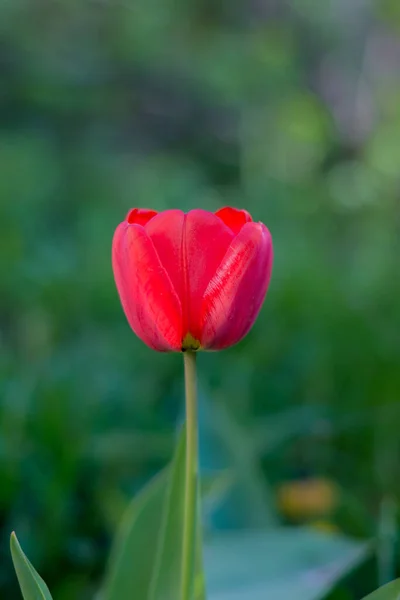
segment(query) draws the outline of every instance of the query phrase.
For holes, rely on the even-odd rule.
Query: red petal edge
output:
[[[144,226],[147,223],[156,215],[157,215],[157,211],[149,209],[145,209],[133,208],[128,213],[126,217],[126,221],[130,224],[136,224]]]
[[[246,210],[238,209],[231,207],[224,207],[215,212],[215,215],[221,219],[235,234],[238,234],[239,232],[246,223],[252,222],[252,218],[250,214]]]

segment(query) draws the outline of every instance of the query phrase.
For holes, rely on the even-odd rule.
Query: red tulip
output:
[[[159,351],[179,351],[204,349],[217,350],[233,345],[247,334],[258,315],[270,281],[273,257],[272,239],[268,230],[262,223],[254,223],[248,211],[226,207],[214,213],[195,209],[186,214],[179,210],[168,210],[160,213],[144,209],[132,209],[116,230],[113,241],[112,261],[116,284],[126,316],[134,332],[150,347]]]

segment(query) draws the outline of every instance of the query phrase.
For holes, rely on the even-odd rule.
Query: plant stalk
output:
[[[186,460],[184,506],[184,520],[182,556],[181,600],[193,600],[193,586],[196,540],[197,518],[198,476],[198,430],[197,407],[196,362],[196,352],[187,351],[183,353],[184,361],[185,383],[186,417]]]

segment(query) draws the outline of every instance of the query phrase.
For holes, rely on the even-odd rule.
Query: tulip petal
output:
[[[230,207],[225,207],[215,212],[215,215],[219,217],[235,234],[239,233],[239,232],[245,224],[252,221],[252,217],[246,210],[242,210]]]
[[[161,262],[169,276],[181,302],[183,319],[182,331],[184,339],[189,333],[194,339],[199,340],[201,335],[201,311],[203,295],[210,281],[214,275],[234,236],[231,230],[215,214],[199,209],[195,209],[186,214],[177,210],[171,210],[160,213],[152,219],[144,228],[153,242]]]
[[[203,332],[201,342],[203,348],[214,349],[220,349],[234,344],[244,337],[253,324],[258,314],[265,296],[271,276],[273,255],[272,240],[268,229],[261,223],[246,223],[233,241],[205,292],[203,300],[202,313]]]
[[[117,287],[126,316],[133,330],[147,345],[156,350],[163,351],[180,350],[182,337],[182,313],[181,304],[169,277],[161,263],[153,243],[142,226],[134,224],[129,226],[126,221],[117,228],[114,236],[112,257],[114,273]]]
[[[199,209],[189,211],[186,217],[184,244],[184,259],[187,276],[187,291],[188,297],[186,309],[188,317],[188,332],[196,339],[201,339],[202,331],[202,300],[208,285],[214,276],[234,237],[230,229],[217,217],[212,213]]]
[[[184,280],[182,250],[182,244],[185,216],[181,210],[173,209],[159,213],[145,226],[145,230],[152,241],[154,245],[161,262],[169,276],[173,286],[181,302],[184,307]]]
[[[126,217],[126,221],[131,224],[136,224],[144,226],[146,223],[156,215],[157,215],[157,211],[149,209],[144,209],[134,208],[129,211]]]

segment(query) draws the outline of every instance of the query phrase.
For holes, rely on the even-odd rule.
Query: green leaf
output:
[[[263,600],[267,599],[284,600],[291,598],[298,600],[322,600],[341,578],[367,558],[371,550],[370,544],[357,542],[338,535],[320,533],[314,530],[305,528],[281,527],[269,530],[238,531],[222,533],[205,543],[205,565],[207,576],[207,588],[209,600]],[[394,600],[395,596],[390,597],[377,600]]]
[[[254,528],[277,527],[278,521],[274,505],[273,493],[260,467],[259,450],[257,442],[252,432],[248,431],[228,408],[222,403],[212,401],[209,394],[202,393],[200,402],[207,427],[202,435],[211,440],[218,440],[218,446],[223,464],[228,466],[229,470],[232,474],[234,484],[231,491],[229,501],[229,512],[233,517],[232,522],[234,526]],[[215,455],[212,461],[215,465]]]
[[[165,500],[164,507],[163,524],[159,541],[156,566],[150,592],[150,600],[175,600],[179,598],[181,581],[183,528],[185,479],[185,458],[186,438],[185,431],[183,431],[177,446],[171,469],[169,487]],[[194,576],[194,565],[192,565],[192,572]],[[200,566],[200,560],[197,565]]]
[[[203,498],[203,503],[202,507],[206,513],[211,512],[215,507],[219,505],[222,500],[228,493],[235,483],[235,478],[233,472],[228,469],[224,469],[207,474],[201,477],[200,486],[202,500]]]
[[[53,600],[46,584],[36,571],[22,550],[14,531],[11,535],[10,543],[12,558],[24,600]]]
[[[374,592],[365,597],[364,600],[400,600],[400,579],[391,582],[385,585]]]
[[[112,551],[100,600],[119,600],[133,597],[138,600],[176,600],[179,596],[182,559],[183,506],[184,496],[185,470],[185,433],[183,432],[177,445],[172,464],[155,478],[135,497],[122,520]],[[200,547],[198,547],[195,578],[195,590],[196,600],[205,600],[205,590]],[[205,489],[216,489],[208,482]]]
[[[154,569],[154,564],[162,521],[162,509],[168,484],[169,471],[166,469],[153,479],[132,501],[123,518],[113,544],[101,598],[105,600],[120,600],[124,598],[130,598],[135,593],[139,600],[146,600],[149,596],[149,591]]]

